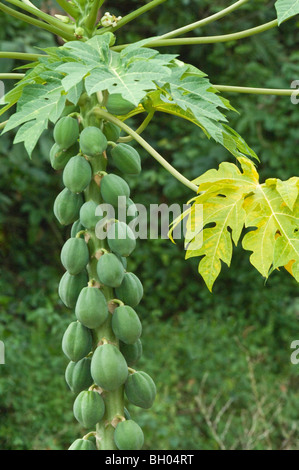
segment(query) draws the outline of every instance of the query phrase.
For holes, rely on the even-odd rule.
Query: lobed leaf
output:
[[[220,165],[218,170],[212,169],[193,181],[198,187],[199,195],[193,199],[191,208],[187,211],[173,223],[169,235],[172,240],[172,232],[177,225],[185,217],[189,217],[185,234],[186,258],[201,257],[199,264],[199,271],[209,289],[212,290],[214,283],[221,271],[222,261],[230,267],[233,251],[233,246],[238,244],[244,229],[250,229],[244,236],[242,243],[244,249],[252,252],[250,259],[253,266],[267,279],[273,270],[285,267],[299,282],[299,178],[292,178],[285,182],[275,179],[270,179],[260,185],[258,173],[252,161],[243,157],[238,159],[241,165],[242,171],[234,164],[225,162]]]
[[[299,0],[277,0],[275,4],[276,10],[277,11],[278,25],[298,14],[299,14]]]

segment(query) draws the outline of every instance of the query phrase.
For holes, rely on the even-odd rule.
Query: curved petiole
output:
[[[213,85],[214,88],[221,92],[243,93],[247,94],[268,95],[288,96],[292,96],[296,91],[297,90],[291,89],[271,89],[263,88],[243,87],[235,86],[217,85]]]
[[[199,187],[193,183],[185,177],[177,170],[164,159],[150,144],[127,125],[114,116],[99,107],[94,107],[89,113],[94,114],[102,118],[115,124],[123,130],[132,137],[138,143],[169,172],[173,176],[179,181],[187,187],[193,191],[197,193]]]
[[[135,132],[139,135],[145,130],[151,121],[155,113],[155,111],[151,111],[144,120],[143,122]],[[135,139],[130,135],[126,137],[120,137],[118,140],[119,143],[125,143],[130,142]]]
[[[250,0],[240,0],[230,6],[206,18],[204,18],[198,21],[177,29],[163,35],[158,38],[160,39],[167,39],[179,36],[197,28],[205,26],[226,16],[232,12],[239,8]]]
[[[19,12],[7,6],[2,3],[0,3],[0,10],[20,20],[33,25],[50,32],[61,37],[66,40],[74,40],[74,35],[66,32],[55,26],[51,25],[48,24],[44,22],[28,16],[25,14]]]
[[[34,15],[51,25],[52,25],[68,33],[70,33],[74,30],[73,26],[65,24],[61,21],[42,11],[35,7],[33,7],[29,5],[28,4],[18,0],[6,0],[6,2],[13,4],[13,5],[22,9],[33,15]]]
[[[9,58],[18,60],[33,61],[33,62],[38,60],[39,58],[45,56],[42,54],[36,54],[26,53],[7,51],[0,51],[0,58]],[[1,10],[1,6],[0,4],[0,8]]]
[[[0,80],[9,79],[19,80],[23,78],[24,78],[25,74],[17,73],[0,73]]]
[[[146,47],[160,47],[171,46],[188,45],[209,44],[226,42],[238,40],[258,34],[266,31],[278,26],[278,19],[272,21],[256,27],[246,30],[240,32],[223,35],[215,36],[184,38],[165,39],[160,40],[160,39],[152,41],[150,40],[146,43]],[[111,48],[116,51],[120,51],[129,45],[127,44],[116,46]]]

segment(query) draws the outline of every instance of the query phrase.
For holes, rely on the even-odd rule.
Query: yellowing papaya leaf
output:
[[[246,227],[256,228],[246,234],[243,240],[243,248],[252,252],[250,259],[251,262],[262,275],[267,279],[271,268],[276,269],[288,265],[292,260],[292,273],[299,282],[299,214],[298,199],[293,205],[295,210],[291,210],[285,202],[278,190],[282,185],[277,183],[276,185],[270,185],[266,183],[257,187],[253,194],[246,198],[243,206],[246,212],[246,219],[245,223]]]
[[[215,281],[221,272],[222,262],[230,266],[233,252],[233,244],[237,245],[245,228],[249,229],[245,235],[242,244],[244,249],[252,252],[250,260],[254,267],[267,279],[272,271],[284,267],[299,282],[299,211],[298,178],[293,178],[284,182],[276,178],[268,179],[264,184],[260,184],[258,172],[252,161],[244,157],[238,159],[241,166],[241,170],[237,165],[227,162],[220,164],[219,168],[210,170],[193,181],[198,187],[198,196],[191,200],[192,206],[174,222],[170,231],[170,238],[173,229],[184,217],[188,217],[185,236],[186,258],[201,257],[198,269],[208,288],[212,290]]]
[[[286,181],[277,180],[277,190],[281,196],[284,201],[290,209],[291,210],[293,210],[294,206],[299,194],[299,178],[297,177],[293,177]]]
[[[225,162],[220,165],[218,170],[210,170],[194,181],[199,187],[198,192],[202,193],[195,199],[189,214],[185,239],[187,250],[186,259],[193,257],[203,257],[199,264],[199,272],[202,276],[208,288],[212,290],[213,285],[221,270],[221,261],[230,266],[233,248],[233,243],[237,245],[245,223],[246,214],[243,208],[244,196],[255,189],[258,182],[258,175],[252,162],[245,158],[239,158],[243,172],[234,164]]]
[[[292,268],[295,262],[293,259],[292,261],[291,261],[285,266],[284,266],[287,271],[294,277],[293,269]]]

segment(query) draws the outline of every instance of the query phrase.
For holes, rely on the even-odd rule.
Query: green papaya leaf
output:
[[[277,11],[278,25],[298,14],[299,14],[299,0],[277,0],[275,4],[275,6]]]

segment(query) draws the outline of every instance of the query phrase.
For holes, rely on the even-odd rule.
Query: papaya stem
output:
[[[172,31],[161,36],[159,39],[167,39],[177,37],[197,28],[205,26],[220,19],[234,11],[239,8],[250,0],[240,0],[228,7],[212,15],[202,19],[198,21]]]
[[[118,21],[117,25],[113,27],[111,26],[102,28],[99,30],[99,34],[103,34],[107,32],[113,32],[130,22],[132,21],[144,13],[156,7],[162,3],[163,3],[167,0],[152,0],[152,1],[136,10],[123,17],[120,21]]]
[[[0,79],[12,79],[17,80],[22,79],[25,75],[26,74],[16,73],[0,73]]]
[[[26,53],[7,51],[0,51],[0,58],[9,58],[19,60],[32,61],[36,61],[40,58],[38,57],[43,57],[46,55],[42,54],[36,54]],[[0,10],[1,8],[1,3],[0,5]]]
[[[152,40],[149,37],[149,42],[145,43],[142,47],[157,47],[174,46],[187,45],[210,44],[219,43],[233,41],[238,40],[252,36],[266,31],[270,29],[278,26],[278,19],[274,20],[259,26],[235,33],[223,35],[216,36],[198,37],[174,38],[175,39],[163,39],[157,38],[156,40]],[[124,43],[123,45],[115,46],[110,49],[117,51],[121,51],[129,45]]]
[[[155,113],[155,110],[152,110],[147,116],[143,122],[135,132],[139,135],[145,130],[151,121]],[[126,137],[120,137],[118,140],[119,143],[125,143],[129,142],[133,140],[133,138],[132,136],[128,136]]]
[[[85,24],[86,29],[90,32],[92,32],[95,27],[95,26],[97,19],[98,12],[105,0],[93,0],[93,4],[92,5],[89,13],[86,19]]]
[[[134,131],[128,125],[121,121],[117,118],[109,113],[98,107],[94,107],[91,112],[115,124],[125,131],[126,133],[130,135],[152,156],[171,174],[179,181],[187,187],[193,191],[197,193],[199,187],[197,186],[186,178],[171,165],[144,139]]]
[[[116,143],[112,141],[108,141],[107,144],[108,142],[108,146],[110,146],[114,148],[118,145]]]
[[[62,9],[72,17],[75,19],[77,19],[79,15],[79,11],[72,5],[66,0],[56,0]]]
[[[217,85],[213,85],[213,87],[219,91],[223,92],[240,93],[254,94],[263,95],[270,95],[287,96],[291,96],[293,95],[295,90],[293,89],[271,89],[263,88],[243,87],[235,86]]]
[[[5,0],[9,3],[13,4],[13,5],[22,9],[36,16],[50,24],[59,28],[63,31],[70,33],[75,29],[70,25],[65,24],[61,21],[57,19],[46,13],[45,13],[34,6],[31,6],[27,3],[17,0]]]
[[[33,25],[50,32],[61,37],[66,40],[74,40],[74,36],[52,25],[50,25],[44,22],[28,16],[15,10],[0,3],[0,10],[20,20]]]
[[[105,403],[105,414],[101,422],[96,425],[96,445],[99,450],[118,450],[114,441],[114,426],[110,423],[114,422],[116,416],[124,415],[124,386],[114,391],[104,391],[102,395]],[[107,240],[98,239],[94,230],[90,232],[91,239],[90,250],[90,262],[88,266],[89,277],[93,279],[100,284],[97,272],[97,260],[94,256],[101,250],[106,254],[108,250]],[[107,319],[103,325],[93,331],[94,339],[96,345],[103,341],[114,344],[119,350],[119,343],[113,332],[111,324],[113,315],[109,314]],[[92,187],[91,182],[85,196],[86,202],[91,200],[97,203],[102,202],[102,200],[98,186],[96,193]],[[83,117],[84,127],[89,125],[88,116],[95,103],[91,102],[85,102],[80,110]],[[94,176],[98,173],[107,174],[104,170],[107,168],[103,165],[101,157],[96,157],[93,167],[93,172]],[[101,291],[105,297],[108,305],[110,299],[115,297],[114,291],[111,287],[105,286],[101,286]]]

